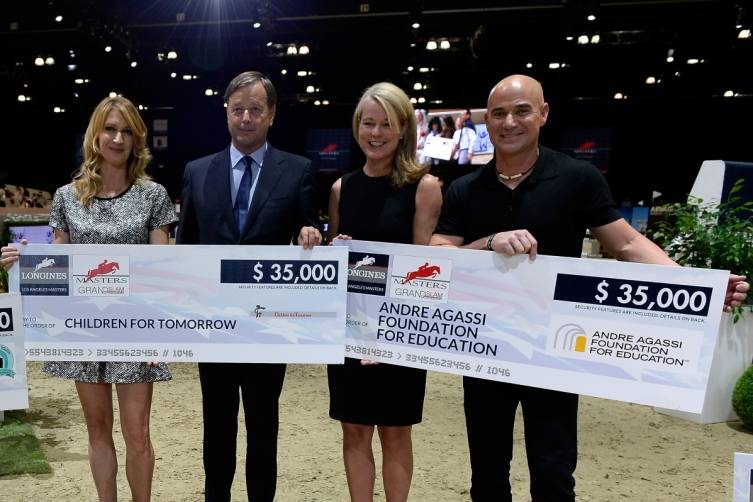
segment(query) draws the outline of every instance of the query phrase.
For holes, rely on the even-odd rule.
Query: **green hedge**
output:
[[[753,430],[753,366],[750,366],[741,376],[738,380],[735,386],[732,397],[732,403],[734,411],[740,418],[743,423],[748,429]]]
[[[26,473],[35,474],[43,474],[50,473],[51,469],[41,448],[39,440],[34,436],[31,425],[28,423],[25,411],[8,411],[5,416],[5,421],[0,424],[0,477],[7,475],[17,475]]]

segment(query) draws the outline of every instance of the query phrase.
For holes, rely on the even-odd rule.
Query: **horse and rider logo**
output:
[[[362,267],[365,266],[374,265],[375,261],[375,258],[371,256],[367,255],[362,258],[362,259],[357,261],[353,267],[353,269],[357,269]]]
[[[88,282],[97,276],[101,276],[111,274],[120,269],[119,263],[117,262],[105,260],[98,264],[95,268],[88,270],[86,277],[84,282]]]
[[[452,261],[447,259],[424,257],[395,255],[393,259],[390,283],[390,297],[395,298],[429,301],[443,303],[447,302],[452,272]]]
[[[416,269],[407,273],[403,279],[402,284],[406,284],[415,279],[428,278],[436,278],[441,272],[440,266],[435,265],[431,265],[427,262],[420,266]]]
[[[34,272],[38,272],[40,269],[52,267],[55,265],[55,260],[56,259],[52,258],[45,257],[42,261],[35,265]]]
[[[130,273],[129,266],[130,258],[127,256],[75,255],[73,259],[73,275],[74,279],[73,296],[100,297],[122,297],[130,295]]]

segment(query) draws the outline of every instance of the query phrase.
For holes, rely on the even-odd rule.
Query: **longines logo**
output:
[[[67,255],[22,255],[20,257],[20,294],[25,295],[48,296],[69,296],[69,260]]]
[[[369,253],[350,252],[348,260],[348,292],[384,296],[386,291],[387,277],[387,273],[389,262],[389,255]]]

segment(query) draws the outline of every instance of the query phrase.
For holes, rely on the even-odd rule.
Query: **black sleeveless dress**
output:
[[[405,426],[421,422],[426,379],[426,370],[384,364],[362,366],[359,359],[346,358],[344,365],[328,365],[328,379],[330,394],[330,418],[345,422],[368,425]],[[395,189],[390,185],[388,177],[373,178],[366,175],[362,169],[343,176],[341,183],[339,212],[340,220],[339,233],[349,235],[354,239],[407,244],[413,243],[413,224],[417,183]]]

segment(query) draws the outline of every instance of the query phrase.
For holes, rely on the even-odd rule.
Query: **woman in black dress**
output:
[[[390,83],[377,83],[365,91],[353,115],[353,132],[366,158],[365,167],[341,177],[330,190],[328,238],[353,238],[363,240],[427,245],[440,213],[442,199],[439,181],[416,161],[416,118],[408,97],[402,90]],[[411,434],[412,425],[421,422],[426,376],[426,371],[347,358],[344,365],[331,365],[328,370],[330,393],[330,416],[343,424],[343,455],[351,500],[355,502],[374,500],[375,464],[371,445],[375,426],[378,431],[383,453],[382,472],[387,502],[407,501],[413,469]]]

